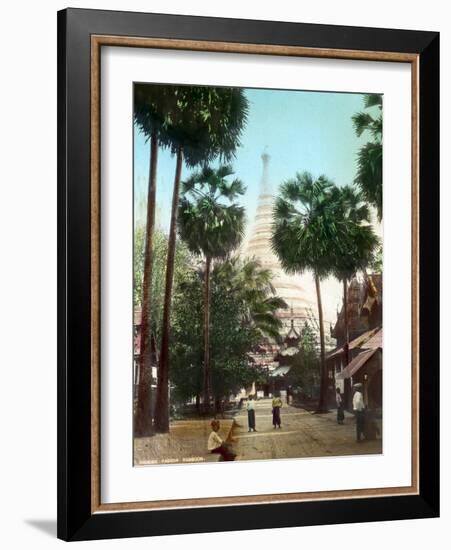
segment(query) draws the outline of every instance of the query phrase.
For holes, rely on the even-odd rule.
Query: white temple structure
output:
[[[291,327],[293,319],[295,328],[301,330],[306,320],[310,320],[315,326],[318,317],[316,295],[312,273],[307,273],[300,275],[289,275],[284,272],[277,257],[272,249],[271,240],[274,198],[274,191],[271,185],[269,174],[270,155],[265,151],[262,155],[263,169],[261,178],[255,218],[251,224],[247,241],[242,252],[245,256],[257,258],[263,267],[271,270],[274,274],[273,284],[276,290],[277,295],[284,299],[288,306],[288,310],[280,310],[279,315],[283,322],[284,328],[282,332],[283,337],[287,334]],[[328,315],[325,311],[325,330],[329,330]]]

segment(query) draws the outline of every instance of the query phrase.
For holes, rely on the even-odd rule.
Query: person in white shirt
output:
[[[253,395],[249,395],[247,403],[248,423],[249,432],[253,431],[256,432],[256,427],[255,429],[256,424],[255,419],[255,402],[253,398]]]
[[[354,385],[353,409],[356,420],[356,438],[357,442],[361,442],[364,433],[365,421],[365,405],[362,392],[362,383],[358,383]]]
[[[220,426],[220,422],[214,419],[211,423],[212,431],[209,436],[207,444],[207,449],[212,453],[217,453],[221,455],[224,461],[231,461],[235,460],[236,455],[231,450],[227,444],[222,440],[218,433]]]

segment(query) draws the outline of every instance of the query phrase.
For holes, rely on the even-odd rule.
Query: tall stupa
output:
[[[250,232],[244,251],[245,256],[256,258],[264,268],[270,269],[274,275],[273,284],[276,290],[277,295],[284,299],[288,306],[288,310],[281,310],[278,315],[283,322],[284,328],[281,333],[288,333],[292,324],[298,329],[302,328],[306,319],[315,322],[317,308],[316,298],[311,275],[288,275],[282,269],[279,261],[272,249],[271,243],[272,223],[274,200],[273,190],[271,185],[269,173],[270,156],[266,149],[261,156],[263,166],[255,217],[250,227]]]

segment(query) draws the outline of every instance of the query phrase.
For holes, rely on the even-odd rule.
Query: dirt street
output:
[[[356,442],[355,423],[353,415],[346,415],[345,425],[337,425],[335,413],[317,415],[302,409],[284,404],[281,411],[282,429],[274,429],[272,425],[271,404],[271,399],[263,399],[256,402],[256,432],[248,433],[247,414],[245,407],[235,417],[237,424],[233,430],[233,448],[237,455],[236,460],[244,460],[309,457],[331,456],[361,454],[377,454],[382,452],[382,440]]]

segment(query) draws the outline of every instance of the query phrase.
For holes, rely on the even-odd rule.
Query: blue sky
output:
[[[262,169],[261,155],[266,146],[271,157],[269,175],[273,192],[283,181],[294,176],[297,171],[309,171],[314,175],[325,174],[339,185],[351,183],[355,176],[357,151],[368,136],[356,137],[352,124],[351,116],[363,108],[363,94],[255,89],[245,89],[249,103],[249,116],[233,166],[236,174],[246,185],[247,190],[242,202],[246,208],[248,221],[252,222]],[[157,185],[157,224],[164,229],[168,229],[175,164],[175,158],[167,151],[159,151]],[[134,170],[135,220],[140,222],[145,208],[149,159],[149,146],[142,134],[135,127]],[[189,175],[188,169],[184,166],[181,179]]]

